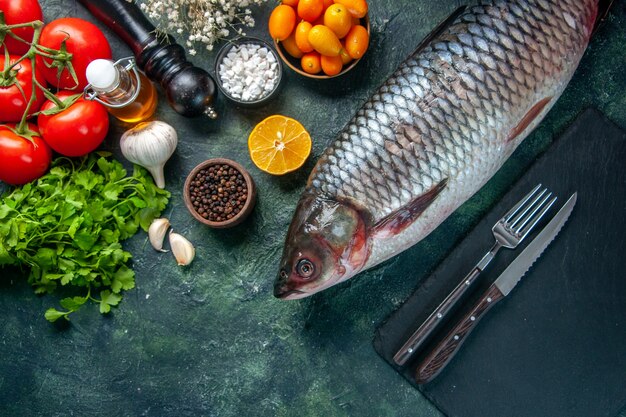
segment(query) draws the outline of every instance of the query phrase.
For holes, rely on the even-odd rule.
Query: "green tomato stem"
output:
[[[5,30],[10,31],[14,29],[23,28],[29,27],[35,29],[39,26],[39,28],[43,26],[43,21],[42,23],[39,19],[34,21],[17,24],[8,25],[6,24],[0,25],[0,30]]]
[[[22,56],[17,60],[11,64],[7,66],[5,62],[5,68],[3,71],[3,75],[2,73],[3,78],[7,79],[11,77],[11,71],[17,66],[24,60],[27,58],[27,55],[23,55],[25,56]]]
[[[37,45],[37,47],[36,54],[42,57],[54,60],[55,59],[56,59],[58,55],[51,53],[47,53],[41,50],[41,46],[39,45]]]
[[[30,99],[22,116],[20,123],[16,126],[16,131],[20,134],[26,133],[29,129],[27,127],[27,119],[28,119],[30,110],[37,99],[37,89],[42,87],[38,82],[36,78],[36,45],[38,44],[43,25],[44,24],[40,21],[31,22],[34,29],[32,42],[28,52],[15,63],[21,62],[24,58],[29,58],[31,63],[31,76],[32,90]]]
[[[32,48],[37,44],[41,30],[43,27],[43,22],[38,20],[35,21],[33,21],[20,24],[8,25],[4,24],[0,24],[0,32],[4,31],[10,36],[14,39],[26,44],[30,45],[30,47],[26,54],[8,68],[5,72],[6,77],[7,70],[11,69],[24,59],[28,57],[33,53],[35,53],[36,48]],[[34,29],[33,38],[32,42],[29,42],[12,32],[12,29],[25,28],[29,27]],[[35,32],[39,32],[36,40],[35,38]]]
[[[28,44],[29,42],[17,35],[10,31],[5,34],[16,40],[20,42]]]
[[[5,31],[13,38],[30,45],[28,52],[10,65],[6,65],[2,72],[2,77],[6,79],[11,77],[11,71],[25,59],[29,59],[31,63],[31,78],[32,90],[31,95],[21,119],[15,130],[17,134],[24,134],[29,132],[27,121],[30,117],[36,114],[30,115],[30,111],[37,99],[37,89],[41,90],[48,99],[54,102],[57,107],[64,109],[64,103],[42,85],[36,78],[36,59],[37,55],[50,59],[58,59],[60,54],[58,50],[52,49],[39,45],[39,41],[43,26],[43,22],[39,20],[35,21],[10,25],[0,24],[0,31]],[[27,27],[33,28],[33,35],[32,42],[28,42],[15,34],[11,30]],[[65,54],[67,59],[71,59],[71,55]]]
[[[36,80],[35,79],[34,83],[36,87],[42,90],[46,98],[55,103],[56,107],[63,109],[66,107],[63,101],[61,100],[55,95],[48,90],[43,86]]]

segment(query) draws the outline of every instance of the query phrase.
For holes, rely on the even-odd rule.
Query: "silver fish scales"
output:
[[[598,0],[495,0],[470,8],[446,24],[400,66],[357,113],[319,160],[312,172],[287,235],[280,272],[275,285],[275,296],[282,298],[301,298],[340,282],[393,256],[421,240],[486,183],[552,107],[570,80],[588,44],[598,13]]]

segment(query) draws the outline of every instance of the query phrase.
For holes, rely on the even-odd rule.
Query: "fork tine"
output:
[[[548,192],[545,188],[544,190],[526,209],[523,216],[516,219],[510,227],[515,233],[519,233],[524,227],[542,207],[548,200],[552,196],[552,192]]]
[[[515,220],[510,223],[511,230],[515,230],[516,233],[521,230],[530,220],[541,208],[550,197],[553,194],[545,187],[542,192],[527,206],[523,213],[518,216]]]
[[[527,201],[531,199],[536,192],[540,189],[542,185],[540,184],[539,184],[521,200],[504,215],[503,218],[504,222],[509,222],[511,218],[515,215],[520,208],[525,205]]]
[[[524,219],[525,219],[529,211],[533,209],[541,200],[545,194],[549,192],[547,188],[544,188],[539,194],[535,196],[533,200],[526,204],[520,209],[521,211],[516,214],[513,219],[511,219],[508,223],[509,228],[513,229],[516,228],[519,223]]]
[[[534,227],[541,219],[557,200],[557,197],[553,197],[548,203],[543,206],[543,208],[530,224],[520,231],[519,233],[521,233],[520,240],[523,240],[526,236]]]

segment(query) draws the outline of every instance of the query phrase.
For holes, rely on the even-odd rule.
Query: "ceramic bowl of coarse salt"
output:
[[[251,37],[243,37],[228,43],[219,51],[216,61],[215,73],[218,87],[223,95],[240,106],[254,107],[268,103],[277,93],[283,76],[281,60],[272,46],[263,40]]]

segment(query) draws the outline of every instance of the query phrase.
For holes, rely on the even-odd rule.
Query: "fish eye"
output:
[[[315,272],[315,265],[309,260],[305,258],[304,258],[300,260],[299,260],[296,266],[296,270],[297,274],[303,278],[310,278]]]

